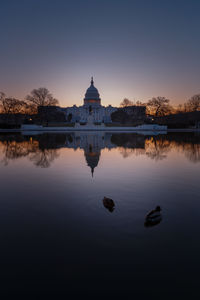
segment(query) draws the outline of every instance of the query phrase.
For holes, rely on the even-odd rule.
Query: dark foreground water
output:
[[[58,295],[69,295],[64,299],[82,299],[86,294],[95,299],[115,299],[119,296],[124,299],[197,299],[199,295],[200,251],[200,133],[172,133],[165,135],[93,133],[26,135],[15,134],[0,135],[0,205],[0,295],[10,294],[56,294],[55,299],[59,299]],[[162,208],[162,219],[159,224],[148,227],[144,226],[146,214],[158,205]],[[115,209],[110,208],[102,201],[104,196],[112,198],[115,204]]]

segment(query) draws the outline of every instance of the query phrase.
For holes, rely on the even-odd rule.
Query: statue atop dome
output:
[[[89,88],[87,90],[85,94],[84,103],[84,105],[101,105],[101,101],[99,93],[96,87],[94,85],[94,81],[92,76],[91,78],[91,84]]]

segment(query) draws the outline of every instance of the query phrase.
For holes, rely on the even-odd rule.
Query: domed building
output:
[[[101,102],[100,95],[97,88],[94,86],[94,82],[93,77],[91,79],[90,86],[86,91],[84,99],[84,103],[83,105],[78,107],[75,105],[73,107],[69,107],[65,108],[66,118],[69,121],[74,123],[76,122],[81,124],[82,125],[87,124],[89,119],[90,124],[91,123],[97,124],[102,123],[108,123],[112,122],[111,119],[111,115],[115,110],[116,112],[117,108],[110,105],[106,107],[101,105]]]
[[[87,89],[84,100],[84,105],[89,105],[87,104],[92,105],[90,104],[94,105],[94,104],[98,105],[102,104],[99,102],[101,101],[99,93],[96,87],[94,87],[94,85],[93,76],[91,79],[91,84],[89,88]]]

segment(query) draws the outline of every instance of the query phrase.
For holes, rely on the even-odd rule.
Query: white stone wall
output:
[[[106,107],[99,105],[85,105],[78,107],[75,105],[72,107],[68,107],[64,109],[64,110],[66,114],[66,120],[69,114],[72,114],[72,122],[83,122],[81,123],[87,122],[88,117],[90,113],[90,106],[92,107],[92,111],[91,114],[93,117],[94,122],[111,122],[111,115],[115,110],[116,112],[117,108],[110,105],[107,107]]]

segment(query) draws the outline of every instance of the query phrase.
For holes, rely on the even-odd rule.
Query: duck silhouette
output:
[[[144,226],[147,227],[151,227],[156,225],[160,223],[162,219],[161,210],[160,206],[157,206],[154,210],[150,211],[146,216]]]
[[[104,207],[110,211],[111,212],[113,212],[115,208],[115,204],[113,200],[109,198],[105,197],[103,199],[103,203]]]

